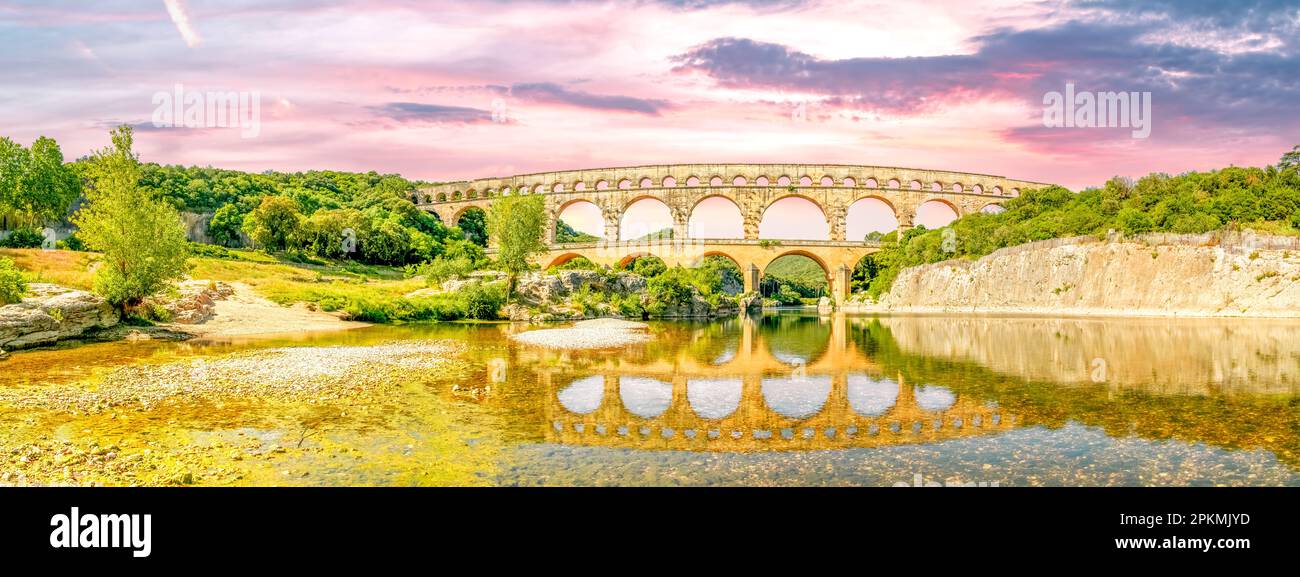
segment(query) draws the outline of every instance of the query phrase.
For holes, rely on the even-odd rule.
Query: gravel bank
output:
[[[622,347],[647,342],[652,338],[647,331],[648,325],[644,323],[613,319],[594,319],[576,323],[572,326],[566,328],[534,330],[511,335],[512,339],[524,344],[551,348],[570,349],[597,349]]]
[[[98,413],[112,407],[136,405],[146,409],[170,398],[210,399],[225,398],[287,400],[333,400],[363,393],[392,384],[397,379],[455,370],[461,366],[457,359],[466,346],[452,341],[419,341],[367,346],[289,347],[254,351],[213,359],[196,359],[162,364],[127,366],[110,371],[94,387],[80,384],[0,389],[0,403],[19,408],[68,409]]]

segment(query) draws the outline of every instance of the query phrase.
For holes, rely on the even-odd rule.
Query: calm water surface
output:
[[[419,338],[457,339],[468,343],[473,364],[467,378],[414,383],[368,415],[364,426],[340,427],[326,436],[361,455],[354,461],[304,457],[292,465],[312,473],[303,484],[420,484],[431,480],[420,472],[450,466],[471,468],[485,482],[506,485],[866,485],[983,483],[1002,485],[1300,485],[1300,323],[1262,320],[1068,319],[961,317],[860,317],[786,311],[713,322],[654,322],[654,341],[628,350],[561,352],[514,345],[506,335],[529,327],[508,324],[377,327],[348,332],[240,343],[120,343],[20,354],[0,366],[0,386],[86,379],[116,365],[215,355],[268,346],[362,344]],[[172,409],[194,418],[157,419],[157,427],[188,428],[191,439],[225,438],[238,428],[237,419]],[[456,460],[435,439],[449,427],[457,429]],[[268,425],[257,435],[282,436],[292,427]],[[285,478],[250,478],[253,483],[284,483]]]

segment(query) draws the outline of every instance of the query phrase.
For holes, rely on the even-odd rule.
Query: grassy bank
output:
[[[210,252],[215,256],[196,256],[191,259],[191,277],[196,279],[245,283],[261,296],[282,305],[304,303],[328,312],[339,312],[352,319],[380,323],[426,320],[453,320],[466,317],[468,306],[464,295],[436,295],[406,296],[426,286],[422,278],[407,278],[403,270],[391,267],[359,264],[349,261],[319,260],[308,263],[292,262],[259,252],[246,250]],[[93,288],[93,267],[98,257],[93,253],[57,250],[23,249],[0,249],[0,255],[12,258],[20,269],[26,272],[31,282],[48,282],[85,290]]]

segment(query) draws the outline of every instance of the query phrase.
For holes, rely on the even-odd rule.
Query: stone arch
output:
[[[922,190],[923,186],[920,180],[914,179],[909,182],[909,188],[913,190]]]
[[[809,240],[829,240],[833,228],[826,207],[813,198],[800,194],[786,194],[773,200],[764,207],[759,225],[759,239],[768,239]],[[807,237],[780,237],[766,236],[763,234],[764,224],[768,222],[768,216],[771,212],[772,207],[788,199],[801,199],[810,203],[819,211],[822,217],[822,222],[825,226],[825,235],[813,235],[817,238]]]
[[[691,187],[695,187],[700,186],[701,181],[699,177],[692,175],[687,178],[686,182],[686,186]]]
[[[446,193],[438,193],[437,198],[437,202],[445,202],[447,201],[447,197]]]
[[[853,188],[857,187],[857,182],[855,178],[850,176],[843,179],[842,184],[845,187]]]
[[[610,240],[630,240],[657,233],[666,228],[672,228],[674,224],[671,208],[665,200],[658,195],[650,194],[642,194],[630,199],[619,212],[619,238]],[[660,216],[667,215],[666,222],[659,222],[652,220],[647,223],[628,221],[629,216],[633,216],[633,207],[641,203],[647,203],[652,202],[658,206],[646,209],[656,212],[661,212]],[[642,206],[650,207],[649,203]]]
[[[818,183],[819,186],[826,187],[832,187],[836,184],[834,178],[828,175],[824,175]]]
[[[608,181],[602,179],[597,182],[595,186],[596,190],[604,190],[608,189],[609,185]]]
[[[933,192],[942,192],[944,188],[943,182],[935,181],[930,184],[930,190]]]
[[[1003,190],[1001,186],[995,186],[991,189],[991,193],[995,195],[1001,195],[1003,194]]]
[[[700,198],[692,205],[687,218],[687,224],[688,236],[692,238],[744,238],[744,211],[739,202],[727,194],[708,194]],[[726,199],[734,208],[734,218],[727,218],[730,222],[721,226],[738,224],[738,235],[718,237],[713,235],[702,235],[697,233],[704,228],[697,223],[696,211],[701,204],[713,198]]]
[[[723,186],[724,182],[723,178],[719,175],[715,175],[710,178],[709,182],[709,186],[716,187]]]
[[[705,258],[711,256],[717,256],[725,258],[729,260],[737,266],[743,273],[744,269],[739,260],[733,256],[725,252],[717,250],[707,251],[700,255],[699,259],[697,259],[696,264],[702,264]]]
[[[621,190],[627,190],[632,188],[632,182],[629,178],[624,178],[618,181],[617,188]]]
[[[793,181],[788,175],[783,175],[777,178],[777,185],[782,187],[790,185]]]
[[[458,190],[453,192],[452,196],[452,200],[461,200],[464,194],[460,191]]]
[[[760,186],[769,186],[771,181],[766,175],[759,175],[755,180],[755,185]]]
[[[581,192],[586,191],[587,187],[584,181],[578,180],[573,185],[573,190],[576,192]]]
[[[630,253],[619,259],[616,264],[616,268],[624,269],[630,265],[636,260],[645,257],[653,257],[663,261],[662,258],[649,252],[643,251],[639,251]]]
[[[845,212],[845,240],[858,241],[862,240],[871,232],[887,233],[898,229],[899,217],[897,208],[890,200],[880,195],[868,194],[855,199],[849,206]],[[877,207],[881,207],[887,212],[883,214],[873,210]],[[892,227],[888,221],[892,218]]]
[[[917,206],[916,213],[913,217],[913,225],[926,224],[920,221],[928,217],[922,215],[924,208],[928,205],[938,204],[948,208],[952,213],[952,219],[942,224],[932,223],[926,227],[930,229],[941,228],[949,224],[962,216],[962,211],[954,203],[942,198],[931,198],[924,201]]]
[[[461,217],[471,210],[478,210],[486,213],[486,210],[482,207],[475,205],[468,205],[459,208],[455,211],[449,224],[451,226],[458,226]]]
[[[773,262],[780,258],[787,256],[802,256],[810,259],[820,266],[825,274],[828,285],[832,284],[832,266],[813,252],[802,249],[790,249],[775,255],[762,264],[761,269],[764,273]]]
[[[887,181],[887,188],[894,189],[901,189],[901,183],[897,178],[892,178]]]
[[[804,187],[808,187],[812,186],[813,182],[811,176],[805,174],[799,178],[799,186]]]
[[[540,183],[532,187],[531,193],[536,194],[543,194],[545,191],[545,185]]]
[[[950,188],[952,192],[957,193],[965,193],[965,188],[963,184],[959,182],[954,182]]]
[[[661,182],[661,186],[665,188],[669,188],[676,187],[677,183],[676,179],[672,176],[666,176]]]
[[[648,177],[644,177],[639,180],[638,186],[640,188],[652,188],[654,185],[652,179]]]
[[[984,190],[983,186],[979,184],[972,185],[971,191],[975,194],[983,194]]]
[[[574,260],[576,258],[587,258],[586,256],[576,252],[567,252],[559,255],[552,259],[543,269],[548,269],[554,267],[562,266],[570,261]]]
[[[733,186],[743,186],[747,185],[748,181],[746,177],[742,175],[738,175],[733,178],[732,183]]]
[[[879,183],[877,179],[873,177],[869,177],[865,182],[864,180],[863,186],[867,188],[879,188]]]

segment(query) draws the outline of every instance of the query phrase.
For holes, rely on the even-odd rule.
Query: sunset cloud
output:
[[[254,170],[328,168],[401,173],[414,179],[439,180],[596,166],[681,162],[809,162],[887,164],[993,173],[1078,187],[1103,183],[1108,177],[1274,162],[1300,132],[1293,104],[1300,101],[1300,0],[1194,1],[1077,0],[1047,3],[1000,0],[882,3],[861,1],[549,0],[472,2],[395,0],[231,0],[219,3],[166,1],[164,11],[121,0],[88,4],[56,0],[0,0],[0,123],[6,135],[27,142],[42,134],[57,138],[71,158],[103,146],[105,121],[150,118],[152,95],[179,83],[195,91],[259,92],[264,98],[261,136],[245,140],[227,131],[143,131],[137,143],[145,160]],[[1085,89],[1152,92],[1154,122],[1150,139],[1137,141],[1121,130],[1044,128],[1042,96],[1068,82]],[[188,47],[203,49],[177,50],[177,32]]]

